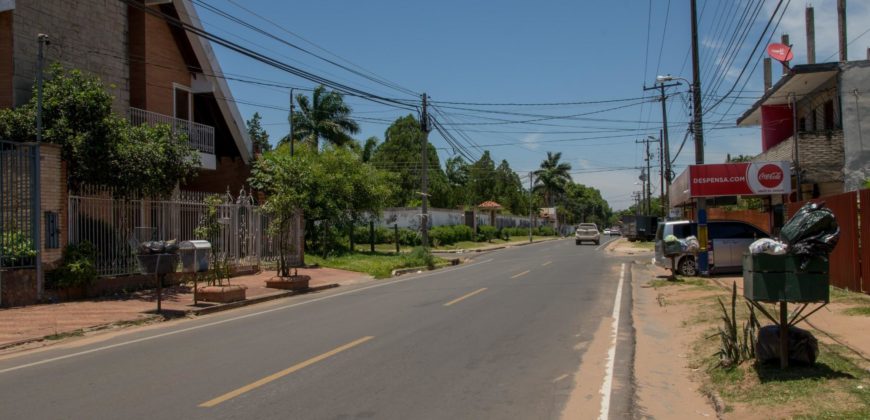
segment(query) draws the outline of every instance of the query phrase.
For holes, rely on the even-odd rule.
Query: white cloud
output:
[[[543,138],[543,134],[536,133],[534,134],[529,134],[524,136],[519,140],[523,143],[523,147],[529,150],[538,150],[540,147],[540,143],[537,143]]]

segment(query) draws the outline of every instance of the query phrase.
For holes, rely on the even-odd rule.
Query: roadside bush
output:
[[[535,229],[535,235],[544,236],[555,236],[556,232],[554,228],[549,226],[542,226]]]
[[[495,237],[496,239],[498,232],[494,226],[484,225],[478,227],[477,242],[491,242]]]
[[[88,242],[83,242],[78,244],[71,244],[66,246],[63,251],[63,256],[62,265],[52,272],[48,273],[48,282],[57,287],[70,287],[85,286],[94,281],[97,277],[97,273],[94,261],[96,253],[94,246]]]
[[[421,241],[417,231],[405,228],[399,228],[399,241],[400,245],[413,246],[420,245]]]
[[[375,227],[375,244],[394,243],[394,235],[392,230],[384,227]],[[354,228],[354,242],[358,244],[366,244],[370,243],[369,230],[368,226],[359,226]]]
[[[19,230],[14,230],[5,232],[0,237],[0,256],[2,256],[2,265],[9,266],[20,264],[25,264],[29,262],[35,257],[36,253],[33,243],[29,236]]]
[[[474,239],[473,231],[470,227],[463,225],[455,225],[453,226],[440,226],[432,228],[429,233],[430,238],[434,244],[436,240],[440,245],[448,245],[463,241],[470,241]]]
[[[425,266],[430,269],[435,268],[435,258],[428,249],[418,246],[413,249],[407,256],[407,261],[406,266],[409,267]]]

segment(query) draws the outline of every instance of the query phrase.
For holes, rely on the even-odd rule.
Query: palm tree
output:
[[[561,152],[547,152],[547,158],[541,164],[540,169],[533,172],[536,180],[534,189],[543,193],[545,203],[551,208],[553,205],[553,199],[558,196],[564,194],[566,185],[571,181],[570,173],[571,165],[563,162],[559,162],[561,158]]]
[[[336,146],[345,146],[355,142],[351,136],[359,132],[359,125],[350,117],[351,109],[343,100],[343,96],[339,93],[334,91],[328,91],[321,85],[314,89],[311,99],[300,93],[296,98],[299,110],[292,113],[290,120],[293,125],[294,139],[308,143],[318,150],[320,140],[322,139]]]

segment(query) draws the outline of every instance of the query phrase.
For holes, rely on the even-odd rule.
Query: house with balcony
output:
[[[186,134],[192,147],[200,153],[201,166],[197,177],[181,187],[187,190],[220,193],[228,190],[239,191],[246,183],[253,152],[244,121],[237,108],[214,52],[207,40],[169,24],[166,20],[120,1],[90,0],[42,0],[38,1],[0,0],[0,107],[14,107],[25,103],[30,99],[36,71],[37,34],[46,33],[51,41],[44,54],[48,63],[57,62],[98,76],[114,96],[114,112],[128,117],[133,124],[165,124]],[[139,0],[147,7],[196,27],[202,26],[191,1],[179,0]]]
[[[772,205],[796,201],[796,190],[800,188],[804,199],[829,196],[860,189],[870,176],[870,136],[870,126],[867,122],[870,118],[870,61],[856,61],[795,65],[736,121],[740,127],[760,126],[762,153],[755,157],[754,161],[787,161],[792,163],[792,174],[800,174],[800,186],[795,178],[793,193],[787,197],[773,197]]]

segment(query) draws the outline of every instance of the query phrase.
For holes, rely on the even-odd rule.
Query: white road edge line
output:
[[[231,322],[304,305],[341,296],[376,288],[423,278],[442,273],[456,271],[461,269],[483,264],[493,261],[493,259],[486,260],[465,265],[461,265],[453,269],[447,269],[417,276],[409,277],[385,283],[381,283],[357,289],[347,291],[288,305],[226,319],[209,323],[132,340],[109,345],[25,364],[0,370],[1,374],[85,355],[115,348],[152,340]]]
[[[602,397],[599,420],[607,420],[609,416],[609,406],[611,397],[613,381],[615,359],[617,342],[622,290],[625,273],[626,264],[624,262],[621,267],[619,282],[617,288],[613,310],[611,332],[611,345],[607,356],[604,381],[601,388],[600,393]]]

